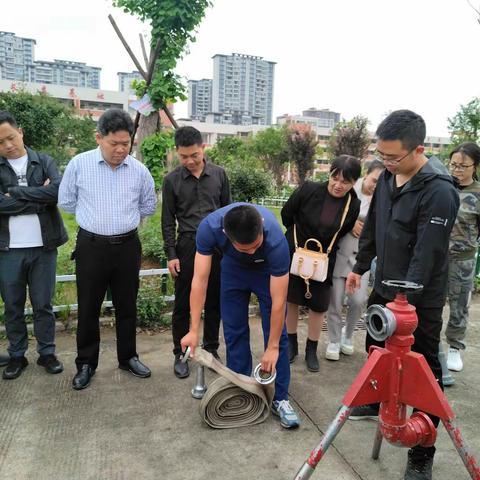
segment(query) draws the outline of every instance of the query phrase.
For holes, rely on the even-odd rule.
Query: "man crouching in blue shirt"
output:
[[[248,310],[251,293],[256,295],[260,305],[265,351],[261,360],[262,370],[272,373],[276,371],[275,394],[271,410],[280,417],[281,425],[286,428],[297,428],[301,422],[287,399],[290,380],[290,368],[288,356],[288,342],[285,324],[286,299],[290,256],[286,239],[274,215],[266,208],[245,203],[234,203],[209,214],[199,225],[196,236],[197,250],[190,297],[191,325],[189,333],[182,339],[181,344],[184,351],[189,345],[193,353],[199,341],[199,330],[201,314],[205,301],[213,252],[219,249],[224,253],[221,264],[221,312],[226,346],[227,366],[235,372],[249,376],[252,371]]]

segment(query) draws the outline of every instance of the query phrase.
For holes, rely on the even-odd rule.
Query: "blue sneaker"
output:
[[[272,411],[275,415],[279,416],[280,420],[281,426],[285,428],[292,429],[299,427],[300,423],[300,419],[296,413],[288,400],[282,400],[280,401],[273,401],[272,406]]]

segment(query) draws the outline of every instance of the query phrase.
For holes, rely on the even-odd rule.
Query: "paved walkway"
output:
[[[292,368],[291,398],[302,418],[302,427],[293,432],[281,428],[276,418],[272,417],[262,424],[249,428],[221,431],[211,429],[202,423],[198,411],[199,404],[189,393],[195,379],[178,380],[173,376],[170,332],[150,336],[143,334],[138,335],[138,348],[142,360],[152,368],[153,374],[150,379],[138,379],[117,368],[113,330],[103,329],[100,365],[90,387],[78,393],[70,387],[74,372],[75,340],[73,334],[59,333],[57,340],[59,354],[66,367],[64,374],[52,377],[35,364],[36,353],[29,351],[30,365],[19,379],[9,382],[0,380],[0,480],[213,480],[292,479],[335,415],[343,395],[365,360],[362,346],[365,332],[356,332],[356,353],[351,357],[342,357],[339,362],[322,361],[319,374],[308,373],[301,355]],[[373,421],[348,421],[312,478],[338,480],[402,480],[407,451],[384,444],[379,461],[371,461],[370,454],[376,425]],[[480,323],[480,303],[477,299],[472,309],[472,324],[469,330],[470,346],[465,356],[465,370],[456,375],[456,385],[447,389],[447,395],[473,452],[480,456],[480,422],[478,415],[480,392]],[[466,480],[470,478],[442,426],[440,427],[434,471],[434,480]],[[258,362],[261,352],[260,323],[253,318],[252,325],[255,357]],[[306,325],[302,322],[298,338],[305,339]],[[0,351],[4,351],[5,341],[0,339]],[[207,384],[214,376],[207,372]]]

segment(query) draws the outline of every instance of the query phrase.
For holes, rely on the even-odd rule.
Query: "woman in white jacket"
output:
[[[368,296],[367,294],[370,272],[366,272],[362,277],[360,289],[348,297],[346,321],[345,327],[342,331],[342,312],[345,294],[345,283],[347,275],[351,272],[355,262],[355,258],[358,251],[358,242],[378,178],[384,169],[383,162],[374,159],[368,167],[366,175],[357,181],[354,188],[361,203],[359,217],[353,229],[341,239],[337,253],[337,257],[333,274],[332,287],[329,307],[327,315],[327,321],[329,342],[324,356],[329,360],[338,360],[341,352],[346,355],[352,355],[354,351],[353,340],[353,334],[356,323],[360,316]]]

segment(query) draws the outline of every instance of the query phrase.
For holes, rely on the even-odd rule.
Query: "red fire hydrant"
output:
[[[383,283],[397,292],[395,299],[384,307],[380,305],[373,305],[367,310],[366,325],[369,333],[376,341],[385,341],[385,348],[371,346],[366,363],[343,398],[343,404],[318,446],[311,452],[310,456],[294,478],[298,480],[304,480],[310,478],[319,462],[349,416],[353,407],[366,404],[380,403],[379,424],[371,457],[377,460],[383,437],[393,445],[410,448],[417,445],[426,447],[434,445],[438,433],[427,412],[441,419],[472,479],[480,480],[480,470],[474,457],[470,454],[459,429],[454,422],[454,414],[424,357],[420,354],[411,351],[411,346],[414,342],[413,334],[419,322],[414,307],[408,303],[406,293],[422,290],[421,286],[410,282],[396,281],[384,281]],[[406,409],[408,405],[417,409],[407,420]]]

